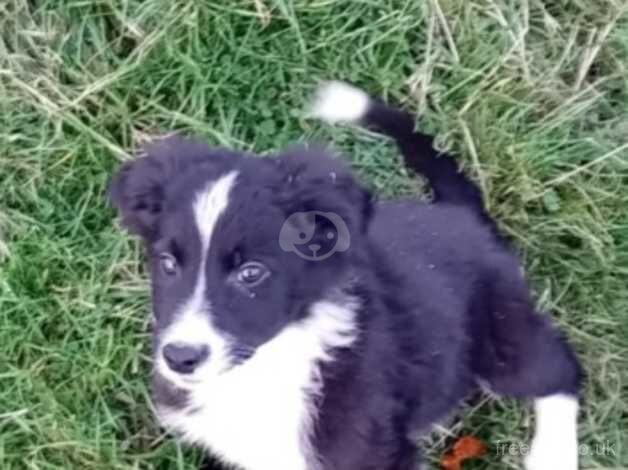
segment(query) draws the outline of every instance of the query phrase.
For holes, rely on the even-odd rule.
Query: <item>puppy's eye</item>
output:
[[[242,265],[237,272],[237,281],[249,287],[253,287],[260,284],[270,275],[270,271],[262,264],[258,262],[249,262]]]
[[[178,264],[176,258],[172,254],[168,253],[161,253],[159,256],[159,260],[160,268],[163,274],[167,276],[172,276],[178,273]]]

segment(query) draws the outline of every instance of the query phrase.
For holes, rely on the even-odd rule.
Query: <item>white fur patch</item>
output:
[[[317,92],[313,103],[309,111],[309,116],[320,119],[332,124],[338,122],[356,122],[363,118],[367,112],[370,104],[370,97],[363,91],[346,83],[338,81],[332,81],[322,86]]]
[[[242,364],[221,374],[198,375],[202,382],[186,387],[190,393],[190,403],[184,411],[161,407],[158,412],[163,424],[177,431],[185,441],[204,446],[228,462],[249,470],[320,470],[320,464],[310,445],[310,435],[316,411],[311,401],[312,396],[320,393],[319,362],[333,360],[333,348],[351,346],[357,335],[355,320],[355,304],[350,298],[340,302],[320,301],[311,307],[310,315],[303,321],[288,326],[275,337],[258,348],[253,356]]]
[[[203,260],[205,259],[210,240],[217,221],[228,205],[229,195],[238,173],[234,171],[229,173],[210,183],[203,191],[198,194],[193,207],[195,216],[195,220],[200,234],[204,249],[203,256]]]
[[[166,363],[161,352],[157,354],[156,366],[160,374],[174,384],[181,388],[186,388],[198,382],[200,377],[216,374],[227,367],[228,338],[216,330],[211,324],[209,313],[211,308],[206,301],[205,290],[206,283],[205,274],[205,265],[209,247],[209,243],[217,221],[228,205],[229,195],[237,176],[237,172],[231,172],[208,185],[204,190],[197,195],[193,207],[195,218],[201,241],[201,258],[197,280],[193,294],[179,310],[172,325],[164,332],[160,340],[160,347],[170,343],[193,345],[207,345],[210,350],[210,358],[191,374],[181,375],[171,370]]]
[[[562,394],[555,394],[535,400],[536,430],[531,446],[531,450],[525,461],[526,470],[578,470],[578,450],[577,425],[578,403],[576,397]]]

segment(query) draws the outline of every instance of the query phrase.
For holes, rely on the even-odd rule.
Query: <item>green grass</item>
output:
[[[522,254],[541,306],[551,311],[578,350],[587,372],[580,435],[585,444],[612,443],[612,451],[582,457],[583,469],[628,469],[628,10],[624,0],[424,0],[222,0],[4,0],[0,12],[0,469],[193,469],[200,453],[180,447],[161,434],[152,417],[146,387],[148,294],[138,243],[119,231],[103,196],[107,178],[144,138],[175,129],[204,136],[212,143],[268,153],[301,139],[328,141],[344,152],[371,186],[383,194],[419,193],[421,187],[400,168],[396,151],[380,139],[356,130],[332,129],[303,119],[301,109],[315,84],[325,78],[347,79],[420,113],[420,127],[438,135],[441,145],[458,152],[465,167],[483,187],[489,207]],[[456,434],[473,432],[491,443],[528,440],[532,430],[529,409],[513,401],[493,401],[476,399],[447,427],[426,440],[432,463]],[[487,458],[467,468],[519,468],[519,457],[500,456],[492,449]]]

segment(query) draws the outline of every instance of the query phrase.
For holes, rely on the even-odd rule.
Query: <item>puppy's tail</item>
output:
[[[433,190],[435,201],[467,206],[483,218],[496,231],[495,223],[486,212],[480,190],[476,184],[460,171],[453,157],[445,153],[438,152],[433,146],[433,137],[414,130],[414,119],[411,114],[373,99],[361,90],[342,82],[329,82],[319,89],[310,111],[310,115],[330,123],[354,123],[393,138],[402,153],[405,164],[408,168],[425,176]]]

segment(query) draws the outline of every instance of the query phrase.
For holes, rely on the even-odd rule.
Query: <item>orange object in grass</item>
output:
[[[469,435],[470,436],[464,436],[457,440],[452,447],[441,459],[441,465],[443,470],[462,470],[462,462],[468,459],[482,456],[486,453],[487,447],[485,443],[477,438]]]

